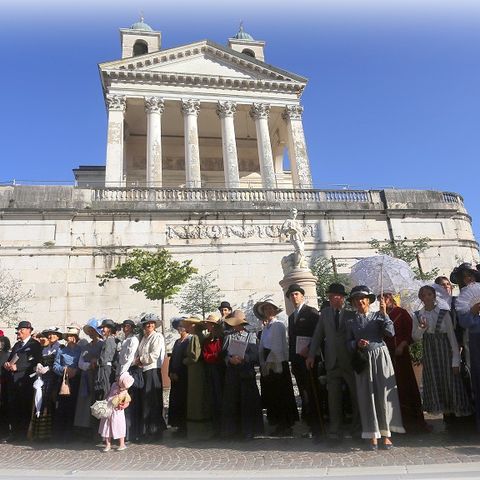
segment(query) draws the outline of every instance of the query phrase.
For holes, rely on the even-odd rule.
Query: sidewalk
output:
[[[126,451],[102,453],[95,445],[75,442],[63,445],[32,444],[0,446],[1,460],[0,478],[64,478],[105,478],[127,478],[130,471],[130,478],[193,478],[270,478],[274,477],[289,478],[349,477],[366,478],[373,475],[377,478],[480,478],[480,435],[459,433],[454,436],[438,430],[438,420],[435,426],[437,433],[414,436],[398,435],[394,437],[395,448],[390,451],[366,452],[358,441],[347,440],[335,449],[313,444],[311,440],[298,437],[284,438],[263,437],[247,442],[225,442],[218,440],[196,443],[171,438],[167,432],[162,444],[142,445],[130,445]],[[449,471],[456,476],[438,476]]]

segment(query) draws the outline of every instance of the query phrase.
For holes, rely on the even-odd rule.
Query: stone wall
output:
[[[278,232],[291,207],[297,207],[304,230],[307,257],[334,256],[346,272],[357,259],[373,254],[368,244],[371,239],[387,240],[391,238],[413,239],[426,236],[432,238],[431,247],[420,259],[426,271],[437,266],[444,275],[461,261],[478,261],[478,245],[473,236],[470,219],[459,195],[445,192],[394,190],[372,191],[228,190],[186,189],[86,189],[68,187],[44,187],[16,186],[0,188],[0,266],[22,281],[25,288],[33,294],[25,303],[26,311],[24,315],[38,327],[83,323],[92,316],[105,314],[118,321],[147,310],[159,311],[159,307],[128,288],[129,282],[113,281],[101,288],[96,277],[120,261],[129,249],[167,247],[178,260],[191,259],[201,273],[214,272],[225,298],[237,307],[246,308],[259,299],[268,296],[283,305],[282,293],[278,283],[283,277],[280,263],[283,256],[291,253],[292,247]],[[167,305],[167,316],[178,313],[173,305]]]

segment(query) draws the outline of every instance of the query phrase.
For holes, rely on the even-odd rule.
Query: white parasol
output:
[[[470,310],[475,304],[480,303],[480,283],[476,282],[468,285],[462,288],[457,298],[456,297],[455,307],[458,312],[463,314],[469,312]]]
[[[414,273],[408,263],[400,259],[395,258],[388,255],[376,255],[361,259],[351,268],[350,280],[352,285],[365,285],[371,289],[375,294],[381,294],[385,292],[396,294],[400,294],[405,291],[412,290],[418,286],[414,277]]]

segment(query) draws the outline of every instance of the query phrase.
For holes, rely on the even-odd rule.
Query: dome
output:
[[[140,21],[136,22],[130,26],[130,29],[133,30],[137,30],[153,32],[153,31],[152,27],[151,27],[143,21],[143,18],[141,18]]]
[[[243,27],[243,23],[241,23],[240,26],[238,33],[232,38],[243,40],[247,40],[254,41],[254,39],[251,35],[244,31]]]

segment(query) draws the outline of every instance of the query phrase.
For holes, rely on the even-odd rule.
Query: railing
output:
[[[130,187],[126,188],[93,188],[93,201],[135,202],[141,201],[160,202],[272,202],[276,203],[283,202],[310,202],[314,203],[323,202],[373,203],[381,201],[377,191],[353,190],[309,190],[275,189],[270,190],[258,189],[219,189],[197,188],[151,188]]]

